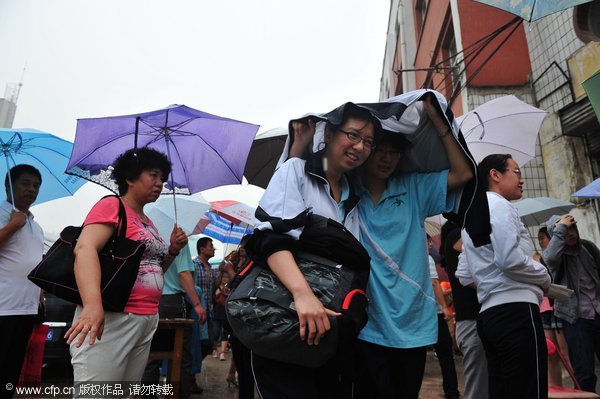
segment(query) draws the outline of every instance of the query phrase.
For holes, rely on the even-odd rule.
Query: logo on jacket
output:
[[[393,201],[393,205],[398,206],[396,207],[403,205],[404,205],[404,201],[398,198]]]

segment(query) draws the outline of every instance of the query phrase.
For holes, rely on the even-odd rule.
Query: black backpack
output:
[[[310,215],[310,221],[304,229],[298,244],[298,250],[295,255],[296,262],[316,295],[326,308],[342,313],[341,317],[330,317],[331,330],[324,335],[319,344],[310,346],[299,338],[299,323],[292,296],[263,260],[254,260],[238,273],[230,284],[232,291],[226,304],[227,318],[235,336],[248,348],[259,355],[264,357],[308,367],[319,367],[335,356],[340,347],[350,346],[367,321],[367,298],[365,293],[370,271],[370,257],[358,240],[340,223],[320,216]]]

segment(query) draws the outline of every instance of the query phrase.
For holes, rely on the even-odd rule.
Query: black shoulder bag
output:
[[[101,292],[104,311],[122,312],[125,307],[138,274],[140,262],[145,249],[144,243],[126,238],[127,218],[124,206],[121,200],[118,196],[119,202],[119,217],[116,229],[111,238],[99,254],[101,270]],[[74,273],[74,248],[84,226],[67,226],[62,231],[59,238],[47,252],[43,259],[28,275],[29,280],[44,290],[70,302],[82,304]]]
[[[248,348],[261,356],[289,363],[315,368],[324,364],[335,355],[345,344],[350,346],[367,321],[367,298],[365,292],[370,271],[370,257],[358,240],[338,222],[311,214],[312,221],[305,228],[298,243],[299,249],[295,255],[296,263],[318,299],[327,308],[341,313],[341,317],[330,317],[331,330],[326,333],[318,344],[310,346],[299,338],[299,322],[292,295],[274,274],[264,260],[254,260],[238,273],[229,285],[232,289],[226,305],[227,318],[236,337]]]

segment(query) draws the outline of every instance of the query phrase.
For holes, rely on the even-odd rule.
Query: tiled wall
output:
[[[572,102],[569,84],[559,88],[566,81],[556,66],[552,66],[549,71],[542,75],[545,69],[555,61],[568,75],[569,73],[566,60],[578,49],[583,46],[583,42],[578,39],[573,28],[573,10],[569,9],[543,18],[530,24],[525,25],[525,29],[529,46],[533,75],[531,81],[535,81],[534,88],[538,102],[537,106],[550,112],[555,112]]]

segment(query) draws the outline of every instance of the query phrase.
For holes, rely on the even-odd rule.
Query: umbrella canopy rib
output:
[[[156,136],[149,133],[142,133],[139,135],[146,135],[149,137],[154,137],[150,142],[145,145],[149,145],[163,140],[167,141],[167,136],[178,154],[181,155],[177,149],[175,143],[172,138],[172,136],[192,137],[196,137],[204,143],[206,147],[210,148],[213,154],[218,156],[219,154],[217,150],[209,143],[200,136],[187,131],[176,130],[178,131],[173,131],[173,134],[165,134],[161,136]],[[232,176],[235,176],[235,173],[228,164],[223,165],[230,171]],[[174,134],[176,133],[183,133],[181,134]],[[173,162],[173,159],[170,160]]]
[[[43,185],[34,204],[38,204],[72,194],[84,184],[84,180],[64,174],[64,170],[73,146],[70,142],[54,135],[33,129],[14,129],[0,129],[0,154],[6,159],[0,166],[0,171],[5,174],[12,167],[18,164],[28,164],[39,170],[42,178]],[[9,179],[9,183],[12,191],[12,183]]]
[[[39,168],[45,169],[48,173],[52,173],[51,169],[46,165],[40,157],[32,155],[33,154],[28,154],[29,156],[39,162],[39,165],[35,165]],[[58,179],[56,179],[60,186],[64,188],[65,190],[69,191],[70,189],[68,186]],[[59,154],[61,153],[54,151],[53,151],[52,152]]]
[[[507,153],[511,153],[512,155],[517,154],[522,154],[529,157],[535,156],[535,154],[531,154],[512,147],[506,146],[502,146],[508,150]],[[485,141],[479,141],[479,140],[475,142],[469,142],[468,145],[473,144],[487,144],[492,145],[494,146],[496,150],[500,147],[497,143]]]
[[[541,112],[527,112],[513,113],[509,115],[501,115],[497,117],[487,119],[484,123],[489,123],[493,121],[498,120],[504,119],[510,116],[510,117],[514,116],[523,115],[548,114],[544,111]],[[469,138],[474,132],[477,129],[470,129],[466,132],[467,133],[463,132],[465,139]]]

